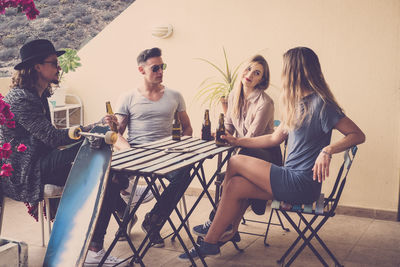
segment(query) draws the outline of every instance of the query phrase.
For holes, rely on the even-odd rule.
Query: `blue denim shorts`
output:
[[[321,183],[313,180],[313,171],[302,171],[289,169],[284,167],[280,167],[273,164],[271,164],[270,177],[271,185],[273,194],[275,199],[280,201],[284,201],[291,204],[308,204],[312,203],[318,199],[321,191]]]

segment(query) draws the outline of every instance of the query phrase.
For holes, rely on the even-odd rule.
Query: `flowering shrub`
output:
[[[3,97],[0,93],[0,125],[5,125],[9,128],[15,128],[15,121],[11,119],[15,118],[14,117],[14,115],[10,110],[10,105],[3,100]],[[7,142],[3,144],[0,144],[0,160],[7,159],[11,156],[12,152],[12,147],[10,143]],[[7,163],[3,163],[2,168],[1,166],[0,176],[10,176],[13,170],[12,165]],[[27,147],[23,144],[19,144],[16,148],[17,152],[22,152],[26,151]]]
[[[31,20],[35,19],[38,14],[40,13],[36,8],[33,0],[0,0],[0,14],[4,14],[5,13],[5,9],[10,7],[17,8],[19,12],[24,12],[29,20]]]

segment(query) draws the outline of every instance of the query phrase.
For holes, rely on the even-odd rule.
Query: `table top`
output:
[[[206,141],[195,137],[183,136],[180,141],[172,140],[172,137],[168,137],[157,141],[145,144],[135,145],[131,148],[123,151],[117,152],[113,154],[111,166],[112,170],[129,172],[133,174],[154,174],[158,176],[164,176],[171,172],[198,162],[207,158],[211,158],[223,152],[231,151],[235,148],[231,146],[217,146],[214,141]]]

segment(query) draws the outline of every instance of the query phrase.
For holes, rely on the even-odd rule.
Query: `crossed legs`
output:
[[[213,222],[204,240],[207,243],[215,244],[219,241],[229,224],[239,222],[248,205],[248,198],[253,198],[269,200],[274,198],[273,197],[270,180],[270,173],[271,163],[259,159],[243,155],[235,155],[229,160],[224,182],[224,192],[221,199]]]

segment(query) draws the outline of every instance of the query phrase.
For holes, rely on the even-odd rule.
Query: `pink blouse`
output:
[[[240,109],[240,114],[239,118],[235,117],[234,118],[233,109],[234,92],[230,94],[228,100],[228,106],[227,113],[225,117],[225,125],[226,129],[229,133],[238,137],[253,137],[272,133],[274,130],[274,102],[264,91],[255,89],[244,102],[244,105]]]

